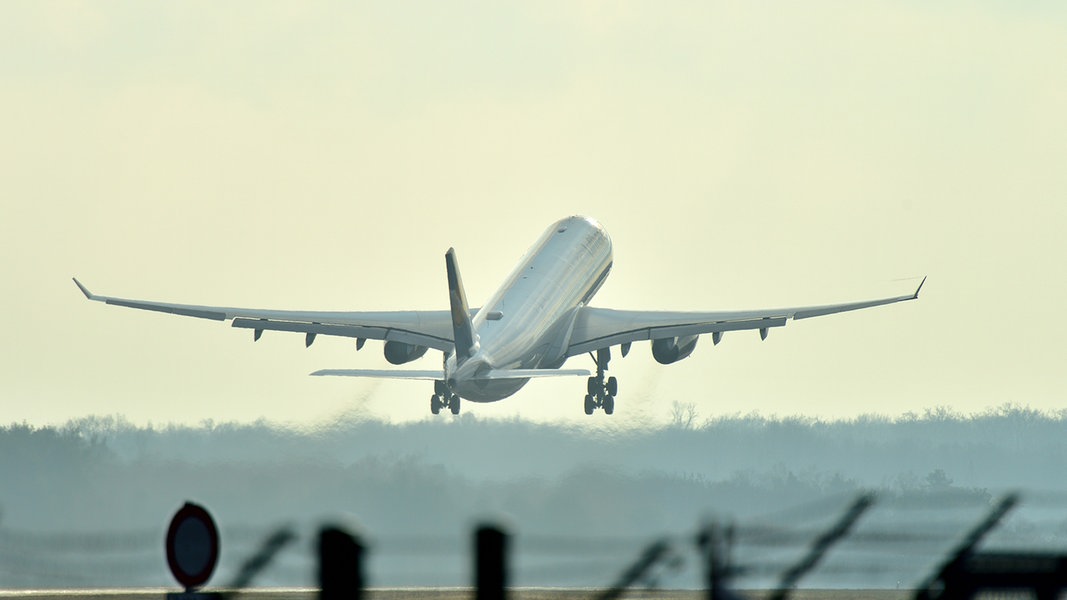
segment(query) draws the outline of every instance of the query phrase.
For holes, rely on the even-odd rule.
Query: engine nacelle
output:
[[[384,356],[389,363],[396,365],[407,363],[422,357],[427,351],[427,347],[415,345],[394,341],[386,341],[384,348]]]
[[[694,335],[685,337],[656,339],[652,341],[652,352],[656,361],[662,364],[670,364],[676,362],[685,358],[692,354],[699,336]]]

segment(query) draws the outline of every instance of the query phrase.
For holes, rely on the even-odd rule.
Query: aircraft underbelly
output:
[[[458,395],[467,400],[482,403],[494,402],[508,397],[516,393],[530,380],[528,378],[518,379],[481,380],[470,380],[457,382],[455,391]]]

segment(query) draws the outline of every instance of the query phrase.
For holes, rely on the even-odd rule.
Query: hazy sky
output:
[[[616,268],[594,304],[637,309],[728,309],[849,300],[910,291],[921,274],[930,277],[919,302],[788,324],[761,343],[756,332],[729,333],[718,347],[703,339],[690,360],[658,366],[644,343],[611,365],[621,387],[614,422],[625,425],[668,420],[673,401],[693,401],[702,416],[742,412],[843,417],[872,412],[894,415],[939,404],[970,412],[1011,401],[1053,411],[1067,406],[1063,362],[1067,207],[1067,8],[1056,2],[524,3],[32,2],[0,5],[0,276],[6,320],[0,351],[0,420],[49,423],[87,414],[122,413],[137,422],[267,419],[318,423],[352,411],[395,421],[428,417],[429,383],[307,378],[315,368],[387,367],[376,341],[357,354],[351,340],[322,338],[305,351],[301,334],[268,333],[253,346],[250,332],[215,323],[87,303],[69,280],[74,274],[97,293],[180,302],[294,309],[446,309],[443,252],[455,245],[472,305],[485,300],[548,223],[575,212],[599,218],[614,239]],[[536,381],[500,404],[464,406],[479,415],[582,422],[582,380]],[[413,367],[440,365],[431,352]]]

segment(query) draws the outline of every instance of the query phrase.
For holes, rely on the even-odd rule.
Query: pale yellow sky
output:
[[[250,333],[213,323],[86,303],[68,279],[74,274],[99,293],[179,302],[312,309],[446,308],[442,254],[455,245],[472,305],[486,298],[543,228],[564,215],[596,216],[614,237],[616,268],[595,302],[599,306],[645,309],[746,308],[856,299],[913,289],[912,276],[931,276],[920,302],[790,324],[761,343],[755,333],[728,335],[718,348],[703,339],[690,360],[658,366],[644,344],[611,366],[621,386],[614,423],[666,422],[674,401],[692,401],[702,416],[754,412],[835,418],[873,412],[894,415],[943,404],[968,413],[1010,401],[1048,410],[1065,409],[1061,311],[1067,300],[1062,273],[1067,219],[1067,10],[1057,3],[960,2],[606,3],[10,2],[0,7],[0,278],[8,320],[0,350],[1,420],[52,423],[88,414],[122,414],[137,422],[267,419],[308,424],[351,412],[397,421],[427,417],[430,388],[417,382],[366,382],[306,377],[315,368],[386,367],[378,343],[357,354],[350,340],[321,339],[305,351],[302,335],[268,334],[253,346]],[[479,415],[582,423],[582,379],[532,383],[508,401],[464,408]],[[439,364],[435,352],[413,366]]]

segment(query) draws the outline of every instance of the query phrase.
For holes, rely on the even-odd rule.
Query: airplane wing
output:
[[[407,379],[439,380],[444,378],[444,372],[440,370],[379,370],[357,369],[323,369],[311,373],[312,376],[322,376],[372,378]],[[512,369],[508,370],[493,370],[477,378],[487,380],[544,378],[576,376],[587,377],[591,375],[590,371],[583,369]]]
[[[75,278],[75,284],[89,300],[125,307],[221,321],[231,320],[233,327],[254,330],[256,340],[264,330],[299,332],[307,334],[306,344],[310,345],[316,335],[327,335],[401,342],[451,352],[453,345],[453,331],[450,311],[397,311],[363,312],[269,310],[165,303],[112,297],[93,294]]]
[[[567,351],[568,357],[608,347],[637,341],[697,335],[710,333],[715,335],[716,344],[722,332],[740,330],[759,330],[764,337],[768,328],[784,326],[789,319],[796,320],[856,310],[917,299],[925,277],[914,293],[909,295],[846,303],[815,306],[745,311],[692,312],[640,311],[617,310],[589,307],[581,307],[575,321]]]

